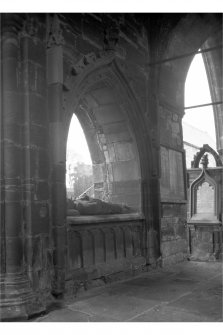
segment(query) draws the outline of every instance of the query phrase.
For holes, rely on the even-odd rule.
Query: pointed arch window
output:
[[[215,130],[214,115],[212,106],[203,107],[190,109],[186,109],[182,124],[183,126],[183,134],[184,146],[186,153],[186,162],[187,168],[190,168],[193,157],[200,148],[206,143],[216,151],[216,135]],[[189,69],[185,84],[185,107],[201,105],[212,102],[208,80],[202,55],[198,53],[194,58]],[[212,155],[208,155],[210,166],[215,166],[215,162]]]
[[[90,154],[87,142],[81,125],[76,115],[73,114],[70,124],[67,142],[66,170],[66,179],[67,197],[73,199],[80,196],[81,194],[86,193],[91,196],[94,196],[93,178],[92,163]]]

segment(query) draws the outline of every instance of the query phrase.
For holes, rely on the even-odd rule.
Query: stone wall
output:
[[[161,208],[161,247],[162,263],[164,266],[185,260],[188,253],[188,246],[186,230],[186,205],[187,201],[186,188],[185,163],[185,153],[182,147],[182,134],[181,117],[173,107],[171,113],[171,107],[167,105],[167,107],[162,105],[160,109],[161,145],[161,149],[160,153],[161,157],[161,173],[160,186]]]
[[[74,111],[78,115],[85,131],[92,156],[95,176],[95,186],[99,196],[109,196],[112,201],[125,202],[143,213],[142,232],[142,247],[137,249],[146,264],[156,266],[160,256],[166,265],[183,259],[187,251],[184,224],[186,216],[186,176],[181,123],[184,105],[184,82],[192,56],[171,62],[158,63],[162,59],[190,52],[196,52],[207,39],[221,29],[222,17],[215,14],[153,14],[37,14],[28,14],[1,14],[1,126],[1,190],[0,195],[1,239],[0,310],[1,318],[25,318],[46,309],[51,295],[62,295],[66,290],[67,260],[74,265],[77,251],[86,262],[86,269],[94,257],[89,247],[91,233],[87,235],[88,242],[82,240],[86,247],[78,251],[77,232],[71,231],[76,242],[74,247],[67,232],[66,207],[65,173],[66,165],[66,143],[70,120]],[[218,150],[222,152],[222,113],[218,111]],[[129,239],[139,241],[140,229],[134,234],[127,224],[124,234],[131,232]],[[115,255],[128,249],[114,247],[110,254]],[[134,243],[124,238],[134,256]],[[109,227],[106,239],[110,243],[111,231]],[[218,69],[222,57],[217,57]],[[118,228],[117,241],[121,236]],[[214,85],[216,92],[219,85]],[[210,57],[208,64],[213,63]]]
[[[188,254],[188,246],[186,226],[185,218],[186,214],[186,207],[185,203],[178,203],[180,204],[172,203],[162,203],[161,226],[161,245],[162,263],[164,266],[169,265],[185,260]]]

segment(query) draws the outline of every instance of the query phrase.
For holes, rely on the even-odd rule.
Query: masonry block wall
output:
[[[186,199],[185,161],[185,153],[182,147],[182,142],[181,119],[175,111],[171,112],[169,109],[162,107],[160,115],[161,119],[160,122],[161,132],[161,179],[160,183],[161,199],[161,245],[162,261],[164,265],[171,264],[185,259],[187,255],[186,222]]]
[[[45,310],[52,294],[57,296],[65,293],[68,263],[80,267],[75,253],[82,255],[85,264],[90,264],[98,251],[93,242],[100,236],[104,238],[113,257],[119,261],[121,254],[138,258],[140,264],[156,266],[161,257],[163,265],[185,259],[187,248],[184,223],[186,219],[186,175],[181,122],[183,115],[185,78],[193,56],[160,64],[160,60],[196,51],[222,27],[222,17],[215,14],[178,14],[174,15],[158,14],[90,14],[1,14],[1,161],[1,184],[0,201],[1,205],[0,306],[0,319],[27,317]],[[65,183],[66,161],[66,142],[70,121],[74,112],[78,116],[86,135],[93,163],[96,193],[99,198],[132,206],[140,215],[140,228],[134,229],[135,222],[120,230],[120,221],[113,232],[110,223],[105,235],[91,233],[83,234],[86,248],[78,247],[79,233],[75,224],[70,225],[66,218],[66,190]],[[217,134],[218,152],[222,152],[222,111],[218,109],[215,113],[219,125]],[[208,59],[208,64],[218,63],[215,68],[220,68],[222,56]],[[219,79],[213,87],[218,97],[221,91]],[[76,242],[69,247],[71,230]],[[112,247],[108,236],[115,238]],[[110,267],[109,258],[106,267]]]

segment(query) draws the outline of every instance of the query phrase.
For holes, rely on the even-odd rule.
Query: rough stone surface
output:
[[[49,314],[29,321],[46,322],[55,322],[59,321],[74,322],[174,322],[215,322],[223,321],[222,302],[222,264],[217,262],[216,263],[194,262],[184,262],[184,263],[163,269],[157,269],[120,283],[113,283],[97,289],[93,289],[76,298],[75,301],[65,301],[63,308],[49,312]]]
[[[184,83],[193,56],[160,63],[160,60],[190,53],[206,46],[220,45],[222,40],[222,14],[208,13],[145,14],[77,13],[49,14],[1,13],[0,17],[1,27],[1,59],[0,168],[0,229],[1,233],[0,256],[1,282],[0,311],[5,308],[6,318],[10,318],[10,307],[15,308],[18,317],[28,317],[38,311],[46,308],[47,300],[53,293],[56,297],[65,293],[67,281],[72,280],[72,275],[81,275],[86,287],[86,279],[98,278],[106,273],[105,281],[121,272],[132,274],[142,266],[175,263],[183,260],[187,254],[185,223],[186,215],[186,181],[185,160],[183,147],[182,120],[184,109]],[[117,228],[113,221],[104,222],[99,229],[99,222],[76,222],[72,234],[66,216],[66,144],[70,121],[73,113],[77,115],[85,132],[94,166],[96,196],[131,206],[144,216],[138,229],[133,221],[121,222]],[[212,97],[219,102],[222,96],[222,48],[207,56],[206,63]],[[223,115],[220,105],[215,109],[217,149],[222,158],[223,146],[222,135]],[[132,306],[132,299],[122,304],[128,311],[128,303]],[[175,296],[180,289],[177,285],[177,290],[164,297]],[[143,290],[139,289],[139,299],[143,298]],[[38,307],[33,303],[33,299],[40,302]],[[26,295],[22,294],[24,281]],[[83,321],[83,314],[78,315]]]

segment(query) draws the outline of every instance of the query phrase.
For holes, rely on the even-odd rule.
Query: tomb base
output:
[[[198,224],[188,224],[189,234],[190,260],[201,261],[216,261],[221,259],[222,249],[222,228],[221,224],[204,224],[200,223]]]

